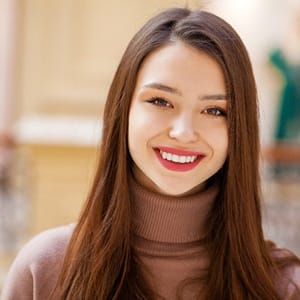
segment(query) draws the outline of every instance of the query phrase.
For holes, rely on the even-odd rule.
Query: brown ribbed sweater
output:
[[[134,203],[133,219],[135,236],[135,244],[139,255],[148,270],[146,274],[148,280],[152,285],[154,290],[163,297],[167,299],[176,299],[176,292],[177,288],[186,279],[196,277],[204,269],[208,261],[203,245],[202,237],[205,235],[205,225],[206,217],[212,205],[217,192],[216,186],[212,186],[204,191],[185,197],[175,197],[160,195],[147,190],[135,182],[131,184]],[[183,294],[184,299],[195,299],[195,292],[197,289],[189,287]]]
[[[132,181],[130,186],[133,202],[133,221],[135,236],[134,240],[136,250],[145,266],[145,275],[157,293],[168,300],[175,300],[177,288],[182,284],[184,280],[199,275],[208,263],[207,255],[203,246],[202,238],[205,233],[205,222],[207,214],[214,200],[217,190],[214,186],[196,194],[179,198],[159,195],[149,191]],[[46,231],[35,237],[21,250],[10,269],[3,291],[1,300],[46,300],[56,281],[61,265],[67,244],[73,231],[74,224]],[[195,294],[200,291],[198,286],[189,285],[182,291],[183,299],[195,299]],[[300,285],[300,268],[293,268],[288,275]]]

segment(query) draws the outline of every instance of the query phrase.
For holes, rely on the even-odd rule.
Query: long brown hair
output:
[[[270,245],[264,241],[262,226],[260,201],[259,164],[259,141],[257,101],[256,88],[252,69],[247,52],[240,38],[229,24],[213,14],[203,11],[192,11],[182,8],[173,8],[165,11],[150,19],[133,38],[127,48],[116,72],[108,94],[103,120],[104,124],[100,159],[93,186],[70,241],[56,289],[57,299],[66,300],[83,299],[87,300],[136,299],[153,299],[154,295],[142,274],[142,268],[132,246],[131,217],[131,203],[128,184],[132,163],[127,144],[128,118],[131,101],[139,68],[147,55],[159,47],[180,40],[202,51],[206,52],[219,62],[225,75],[227,90],[230,99],[228,117],[229,144],[228,157],[219,175],[221,183],[220,190],[208,219],[207,245],[211,258],[205,281],[205,299],[218,300],[262,299],[275,300],[280,298],[275,285],[276,264],[270,253]]]

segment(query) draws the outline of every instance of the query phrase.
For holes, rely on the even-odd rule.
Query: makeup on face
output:
[[[222,167],[227,157],[228,138],[227,125],[227,100],[225,80],[222,70],[217,61],[204,52],[194,48],[181,42],[177,42],[157,49],[146,58],[139,71],[129,114],[128,141],[129,151],[134,163],[133,170],[136,180],[150,189],[162,193],[172,195],[179,195],[194,190],[197,186],[201,186]]]
[[[190,151],[174,148],[162,146],[157,147],[153,149],[159,160],[162,165],[167,169],[172,171],[183,172],[189,171],[196,167],[201,161],[205,156],[205,154],[200,152]]]

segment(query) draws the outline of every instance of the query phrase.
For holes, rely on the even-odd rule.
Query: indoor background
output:
[[[43,230],[75,221],[88,192],[96,165],[101,135],[101,117],[109,85],[122,54],[130,39],[146,20],[162,9],[173,6],[185,6],[205,9],[216,13],[232,24],[242,37],[249,51],[256,75],[259,95],[262,144],[262,170],[264,203],[264,227],[267,236],[273,239],[281,246],[290,248],[300,256],[300,237],[298,230],[300,223],[300,16],[300,5],[298,0],[269,0],[161,1],[132,0],[128,1],[74,0],[1,0],[0,5],[0,287],[9,266],[16,253],[27,240]]]

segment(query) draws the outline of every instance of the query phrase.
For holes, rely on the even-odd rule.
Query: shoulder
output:
[[[33,238],[21,249],[10,268],[5,283],[3,293],[3,299],[43,299],[41,295],[49,293],[57,278],[66,249],[74,228],[74,224],[69,225],[47,230],[39,234]],[[22,296],[17,295],[22,291]],[[29,298],[25,298],[27,294]]]
[[[32,267],[38,264],[44,263],[48,263],[50,258],[51,261],[63,256],[69,240],[72,234],[74,226],[73,224],[55,228],[47,230],[39,234],[33,238],[26,244],[24,246],[19,253],[16,258],[13,265],[18,264]]]
[[[74,224],[71,224],[63,226],[46,230],[37,235],[30,240],[23,248],[20,253],[24,252],[28,252],[27,255],[31,253],[30,257],[33,256],[36,258],[36,256],[46,256],[58,254],[65,248],[73,232]]]
[[[288,299],[292,300],[293,299],[300,299],[300,264],[296,264],[294,263],[284,269],[283,273],[283,277],[282,282],[286,283],[285,284],[285,293],[284,293]]]
[[[277,285],[281,287],[285,296],[288,299],[300,299],[300,260],[295,253],[287,249],[278,247],[274,247],[272,251],[272,255],[280,269],[280,276],[279,281]]]

